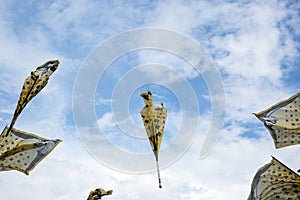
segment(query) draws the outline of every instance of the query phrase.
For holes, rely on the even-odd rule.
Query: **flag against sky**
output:
[[[265,127],[269,130],[274,141],[276,148],[281,148],[286,146],[295,145],[300,143],[300,92],[291,97],[276,104],[265,110],[258,113],[254,113],[260,120],[264,122]]]
[[[275,158],[272,156],[272,161],[259,169],[255,175],[251,187],[251,192],[247,200],[265,200],[274,199],[289,200],[300,199],[300,176]]]
[[[101,188],[97,188],[96,190],[90,192],[88,197],[87,200],[97,200],[102,198],[100,197],[107,195],[111,195],[113,191],[114,190],[110,190],[106,191],[105,190]]]
[[[167,110],[163,105],[162,103],[160,107],[155,107],[152,101],[152,94],[150,90],[149,89],[146,93],[142,93],[140,96],[144,99],[145,106],[140,112],[146,132],[156,159],[159,181],[159,187],[161,187],[159,171],[158,164],[158,152],[159,152],[163,136],[165,123],[167,116]]]
[[[3,131],[0,137],[0,171],[17,170],[24,173],[28,175],[30,171],[34,169],[34,167],[52,151],[52,150],[62,141],[58,139],[54,140],[49,140],[33,134],[22,131],[12,128],[8,134],[7,132],[9,128],[6,126]]]
[[[51,60],[49,61],[48,61],[36,68],[36,70],[31,72],[31,75],[25,79],[19,99],[18,103],[15,110],[12,121],[11,122],[10,127],[11,129],[14,125],[18,117],[29,101],[35,96],[47,85],[48,81],[48,80],[51,75],[57,68],[59,64],[59,60]]]
[[[61,138],[65,143],[57,148],[35,169],[34,176],[20,178],[20,173],[0,172],[1,190],[0,199],[22,199],[39,200],[42,196],[44,200],[63,199],[86,199],[90,191],[98,188],[97,184],[101,179],[102,187],[110,186],[115,190],[111,196],[104,196],[103,199],[141,199],[145,200],[174,199],[234,200],[247,199],[250,191],[249,183],[257,169],[272,160],[268,159],[258,167],[257,163],[274,153],[275,147],[269,145],[271,138],[269,131],[264,129],[265,136],[261,136],[263,122],[248,114],[264,110],[278,101],[265,102],[268,97],[285,99],[300,91],[300,22],[300,1],[288,0],[252,1],[190,0],[96,1],[89,0],[79,1],[53,1],[0,1],[0,76],[2,81],[0,87],[0,135],[6,123],[8,127],[16,106],[23,82],[37,66],[52,58],[60,61],[58,69],[51,75],[48,85],[24,109],[17,120],[15,127],[51,139]],[[97,77],[97,88],[86,102],[93,104],[93,119],[88,122],[86,115],[79,116],[83,123],[79,125],[74,118],[74,88],[82,83],[76,82],[79,73],[88,56],[112,38],[124,33],[153,28],[177,32],[193,40],[214,62],[223,82],[226,101],[224,126],[220,130],[221,135],[205,159],[199,159],[200,150],[205,148],[204,140],[212,138],[208,130],[219,132],[219,127],[210,126],[213,116],[213,109],[220,107],[212,101],[214,97],[221,101],[219,93],[215,97],[202,76],[211,72],[199,54],[194,54],[189,47],[180,45],[183,42],[176,37],[171,43],[165,35],[156,42],[162,41],[166,46],[158,49],[151,45],[158,36],[142,35],[133,40],[125,39],[118,45],[108,47],[107,51],[99,51],[108,57],[124,52],[104,67],[102,75]],[[163,191],[157,192],[156,174],[132,175],[129,168],[117,165],[125,161],[116,160],[113,153],[101,155],[115,147],[128,154],[141,157],[148,161],[148,154],[151,149],[150,144],[140,145],[146,141],[141,136],[147,137],[139,112],[145,105],[139,93],[147,92],[148,87],[152,89],[154,103],[158,105],[163,102],[168,111],[159,157],[164,187]],[[299,168],[299,144],[276,150],[294,171]],[[85,136],[96,149],[95,153],[88,152],[79,136],[82,130],[86,132]],[[87,65],[99,75],[98,66],[107,61],[101,55]],[[174,46],[193,57],[191,62],[176,51],[167,51]],[[112,108],[119,102],[123,102],[122,107],[128,115],[119,117],[120,111]],[[142,42],[148,44],[125,52],[122,47],[126,42],[130,48]],[[186,81],[193,92],[191,97],[181,86]],[[40,98],[51,86],[55,91],[51,92],[51,97]],[[183,104],[181,99],[197,101],[199,109],[193,104]],[[106,146],[99,146],[98,137],[109,141]],[[116,101],[122,97],[114,92],[123,88],[123,101]],[[194,130],[189,123],[182,124],[183,121],[192,122],[198,120]],[[129,166],[135,165],[143,166],[140,162],[127,162]],[[191,143],[187,142],[185,135],[193,135]],[[151,68],[149,64],[158,64],[158,70]],[[164,98],[156,101],[155,92]],[[53,137],[44,133],[51,133],[50,129],[55,130]],[[187,112],[195,108],[195,115],[191,115]],[[92,78],[87,76],[86,82],[91,82]],[[185,143],[190,145],[183,149]],[[181,129],[184,125],[189,129]],[[177,138],[185,139],[180,142]],[[79,109],[85,110],[84,106]],[[199,61],[197,65],[192,64]]]

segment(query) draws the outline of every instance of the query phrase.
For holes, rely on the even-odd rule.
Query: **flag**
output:
[[[49,140],[45,138],[40,137],[36,135],[15,129],[16,128],[11,128],[9,133],[6,132],[10,129],[6,126],[3,131],[0,137],[0,171],[16,170],[24,173],[28,175],[30,171],[54,149],[54,148],[62,141],[58,139],[54,140]]]
[[[161,144],[164,132],[164,129],[167,116],[167,110],[162,103],[160,107],[155,107],[152,101],[152,94],[150,90],[149,90],[145,93],[140,94],[140,95],[144,100],[145,106],[140,112],[146,132],[153,151],[156,159],[157,167],[159,182],[159,186],[161,189],[161,184],[159,171],[158,162],[158,153],[160,149]]]
[[[59,62],[58,60],[50,60],[36,68],[36,70],[31,72],[31,75],[25,79],[21,92],[12,120],[9,128],[13,127],[18,117],[24,108],[30,100],[34,97],[47,85],[48,81],[49,78],[54,71],[58,68]]]
[[[100,197],[107,195],[111,195],[113,191],[114,190],[110,190],[106,191],[101,188],[99,188],[95,190],[90,192],[88,197],[87,200],[97,200],[102,198]]]
[[[299,144],[300,142],[300,92],[293,96],[276,104],[265,110],[258,113],[254,113],[264,124],[269,131],[274,141],[275,147],[278,148]]]
[[[249,194],[248,200],[271,200],[275,199],[286,200],[291,200],[300,199],[300,176],[276,159],[273,156],[271,162],[265,165],[258,170],[254,177],[252,182],[250,196]]]

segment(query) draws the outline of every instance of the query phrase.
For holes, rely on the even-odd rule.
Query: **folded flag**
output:
[[[144,100],[145,106],[140,112],[146,132],[153,151],[156,159],[157,168],[159,183],[159,188],[161,188],[161,182],[159,169],[158,162],[158,153],[160,149],[161,144],[164,132],[164,129],[167,116],[167,110],[162,103],[161,106],[154,106],[153,102],[152,101],[152,94],[150,90],[149,90],[145,93],[140,94],[140,95]]]
[[[110,190],[106,191],[104,189],[100,188],[99,188],[95,190],[90,192],[88,197],[87,200],[97,200],[102,198],[100,197],[107,195],[111,195],[113,191],[114,190]]]
[[[34,97],[47,85],[49,78],[54,71],[58,68],[59,62],[58,60],[50,60],[36,68],[36,70],[31,72],[31,75],[25,79],[21,92],[15,111],[9,128],[13,127],[18,117],[22,111],[31,99]]]
[[[251,192],[247,200],[271,200],[275,199],[286,200],[291,200],[300,199],[300,176],[276,159],[273,156],[271,162],[265,165],[258,170],[254,177],[251,187]]]
[[[265,110],[258,113],[254,113],[264,124],[269,131],[274,141],[275,147],[278,148],[299,144],[300,142],[300,92],[293,96],[276,104]]]
[[[54,149],[54,148],[62,141],[58,139],[54,140],[49,140],[33,134],[18,130],[12,127],[9,133],[6,132],[10,129],[6,126],[0,136],[0,171],[16,170],[24,173],[28,175],[30,171]]]

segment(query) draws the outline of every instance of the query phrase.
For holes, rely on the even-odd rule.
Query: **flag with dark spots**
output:
[[[146,132],[150,142],[153,151],[159,151],[160,149],[161,144],[163,136],[165,124],[167,116],[167,110],[163,105],[159,106],[154,106],[153,102],[152,101],[152,95],[150,89],[147,93],[143,93],[140,95],[144,98],[145,106],[140,112]]]
[[[90,192],[88,197],[87,200],[95,200],[102,199],[100,198],[107,195],[111,195],[113,192],[113,190],[111,190],[105,191],[105,190],[101,188],[98,188]]]
[[[25,79],[21,92],[11,123],[10,126],[11,129],[13,127],[18,117],[22,111],[31,99],[34,97],[47,85],[49,78],[54,71],[58,68],[59,62],[58,60],[50,60],[36,68],[36,70],[31,72],[31,75]]]
[[[264,124],[264,125],[269,131],[271,135],[274,142],[276,148],[280,148],[288,146],[295,145],[300,143],[300,92],[291,97],[276,104],[265,110],[258,113],[254,113]]]
[[[265,165],[258,170],[254,177],[252,182],[250,196],[249,194],[248,200],[271,200],[275,199],[286,200],[293,200],[300,199],[300,176],[275,158],[273,157],[271,162]]]
[[[160,149],[161,144],[164,132],[164,129],[167,116],[167,110],[162,103],[161,106],[154,106],[153,102],[152,101],[152,94],[150,90],[149,90],[145,93],[140,94],[141,97],[143,97],[145,105],[143,109],[140,112],[143,122],[148,138],[156,159],[157,164],[157,168],[159,180],[159,186],[161,189],[160,177],[158,163],[158,153]]]
[[[30,171],[54,149],[61,141],[60,139],[52,140],[47,139],[39,136],[12,128],[8,134],[8,127],[6,126],[3,131],[0,137],[0,171],[16,170],[24,173],[28,175]]]

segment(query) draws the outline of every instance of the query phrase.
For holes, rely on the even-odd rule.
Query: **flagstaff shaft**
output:
[[[158,161],[156,161],[157,167],[158,178],[159,184],[159,188],[162,188],[161,181],[159,168]]]
[[[153,153],[155,154],[156,162],[158,176],[159,186],[159,188],[162,188],[160,174],[159,166],[158,159],[158,152],[156,151]]]

